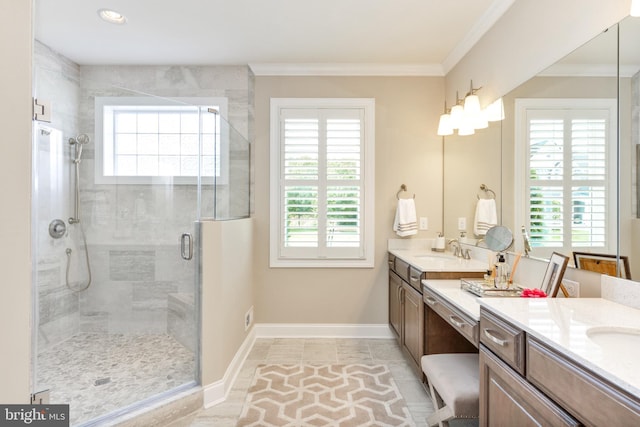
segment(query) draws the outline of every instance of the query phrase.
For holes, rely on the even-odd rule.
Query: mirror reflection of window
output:
[[[517,204],[522,209],[526,227],[529,231],[531,245],[536,256],[548,256],[554,251],[566,253],[587,248],[598,251],[608,251],[614,246],[615,218],[610,214],[614,211],[615,195],[615,180],[610,171],[615,169],[614,161],[615,125],[615,99],[517,99],[516,104],[516,123],[520,123],[516,131],[516,147],[523,155],[515,157],[524,160],[524,167],[516,167],[517,178],[523,185]]]

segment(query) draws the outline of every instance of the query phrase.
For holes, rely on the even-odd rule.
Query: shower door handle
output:
[[[181,255],[183,259],[187,260],[191,260],[193,257],[193,236],[189,233],[183,233],[181,236]]]

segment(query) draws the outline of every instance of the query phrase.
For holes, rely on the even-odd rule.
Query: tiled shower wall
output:
[[[228,97],[228,119],[235,131],[244,138],[249,137],[252,111],[250,100],[253,76],[246,66],[79,66],[38,43],[36,54],[38,64],[54,62],[59,71],[50,86],[60,89],[50,97],[56,112],[59,103],[75,107],[68,123],[56,125],[68,130],[64,140],[79,133],[87,133],[93,142],[84,147],[81,168],[80,215],[87,234],[93,278],[90,288],[78,294],[67,292],[57,283],[64,297],[51,295],[51,306],[55,305],[55,310],[47,309],[46,298],[41,297],[41,328],[55,342],[78,331],[114,333],[157,333],[195,331],[193,309],[189,314],[185,308],[193,305],[196,266],[180,259],[179,235],[184,232],[194,232],[194,222],[199,215],[196,211],[197,189],[195,185],[178,185],[170,189],[162,185],[97,185],[94,180],[95,134],[94,100],[96,96],[143,96],[149,94],[166,97]],[[233,216],[246,213],[249,194],[249,148],[247,144],[234,145],[230,158],[230,185],[204,188],[202,217],[213,217],[213,198],[216,194],[218,214]],[[55,247],[54,251],[60,259],[55,266],[55,273],[43,274],[43,278],[64,275],[64,250]],[[57,196],[72,202],[70,185],[68,193]]]

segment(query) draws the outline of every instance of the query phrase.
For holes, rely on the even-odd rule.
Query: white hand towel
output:
[[[476,207],[474,223],[474,233],[478,236],[484,236],[488,230],[497,224],[497,213],[495,199],[479,199]]]
[[[417,217],[416,213],[415,202],[413,198],[409,199],[400,199],[399,198],[394,222],[393,229],[398,235],[402,237],[417,234]]]

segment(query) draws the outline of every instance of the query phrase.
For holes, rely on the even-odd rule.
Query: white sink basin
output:
[[[619,327],[594,327],[587,329],[586,333],[589,339],[600,347],[607,348],[614,348],[623,346],[625,350],[633,353],[640,352],[640,329]]]
[[[426,253],[428,254],[418,254],[414,255],[414,257],[427,262],[437,262],[454,261],[458,259],[458,258],[449,255],[439,254],[432,254]]]

